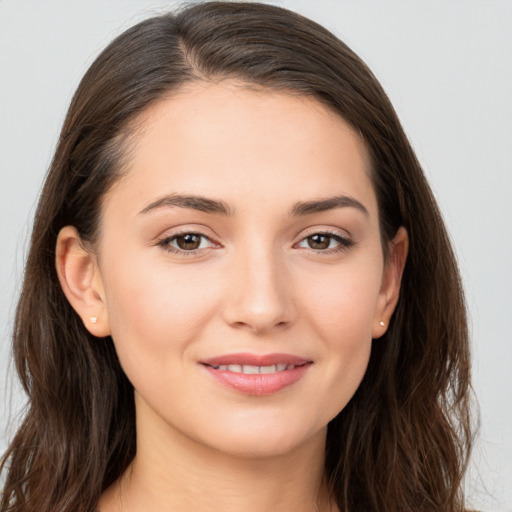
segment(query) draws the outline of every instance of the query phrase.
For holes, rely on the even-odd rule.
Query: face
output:
[[[357,389],[367,367],[372,339],[385,332],[379,321],[390,319],[391,271],[384,265],[376,198],[369,175],[369,164],[363,142],[342,119],[313,100],[284,93],[258,92],[233,83],[190,86],[144,112],[125,173],[105,197],[97,256],[98,294],[104,306],[97,319],[111,333],[123,368],[135,389],[139,429],[158,429],[223,452],[253,456],[282,454],[325,434],[327,423],[342,410]]]

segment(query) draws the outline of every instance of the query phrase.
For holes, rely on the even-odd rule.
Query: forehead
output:
[[[137,119],[135,132],[122,177],[107,195],[107,200],[121,193],[126,203],[142,206],[160,193],[190,193],[218,197],[228,201],[241,199],[261,201],[260,205],[273,200],[294,202],[308,198],[320,197],[336,193],[354,195],[371,203],[367,207],[370,211],[376,207],[370,176],[370,164],[364,141],[342,118],[315,99],[291,93],[250,88],[239,83],[225,81],[220,83],[196,83],[185,87],[153,105]]]

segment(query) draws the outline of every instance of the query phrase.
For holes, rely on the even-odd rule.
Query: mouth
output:
[[[313,361],[286,354],[255,355],[251,354],[232,354],[201,361],[202,365],[213,378],[224,386],[241,393],[257,396],[270,395],[289,387],[301,380],[312,365]]]
[[[246,375],[265,374],[272,374],[292,370],[298,366],[303,366],[301,365],[295,365],[283,363],[279,363],[280,364],[262,366],[250,365],[228,364],[230,365],[206,365],[216,370],[227,371],[237,373],[241,373]]]

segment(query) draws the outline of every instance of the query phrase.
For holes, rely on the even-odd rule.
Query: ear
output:
[[[102,280],[97,261],[96,255],[91,251],[85,248],[76,229],[72,226],[65,226],[58,234],[56,249],[56,268],[61,287],[70,304],[81,318],[85,326],[92,335],[99,337],[103,337],[111,334]]]
[[[409,245],[408,233],[404,227],[400,227],[392,241],[389,242],[389,252],[383,275],[375,316],[372,329],[372,338],[380,338],[386,331],[399,298],[401,281],[407,257]]]

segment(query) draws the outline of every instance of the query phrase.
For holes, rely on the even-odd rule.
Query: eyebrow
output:
[[[170,207],[176,207],[192,209],[208,213],[213,213],[228,216],[232,216],[234,212],[225,202],[208,198],[202,196],[190,195],[181,195],[175,194],[173,195],[165,196],[153,202],[143,209],[140,213],[144,214],[159,208]]]
[[[139,214],[146,214],[156,209],[170,207],[176,207],[190,209],[227,216],[233,216],[235,211],[228,204],[223,201],[195,195],[185,195],[173,194],[156,200],[143,209]],[[340,195],[323,199],[300,202],[294,204],[289,213],[290,216],[304,216],[334,209],[350,207],[359,210],[367,216],[369,215],[368,211],[364,205],[356,199],[349,196]]]
[[[369,212],[363,204],[354,198],[344,195],[340,195],[323,199],[296,203],[292,208],[290,214],[292,216],[302,216],[326,211],[338,208],[344,208],[349,207],[354,208],[369,216]]]

